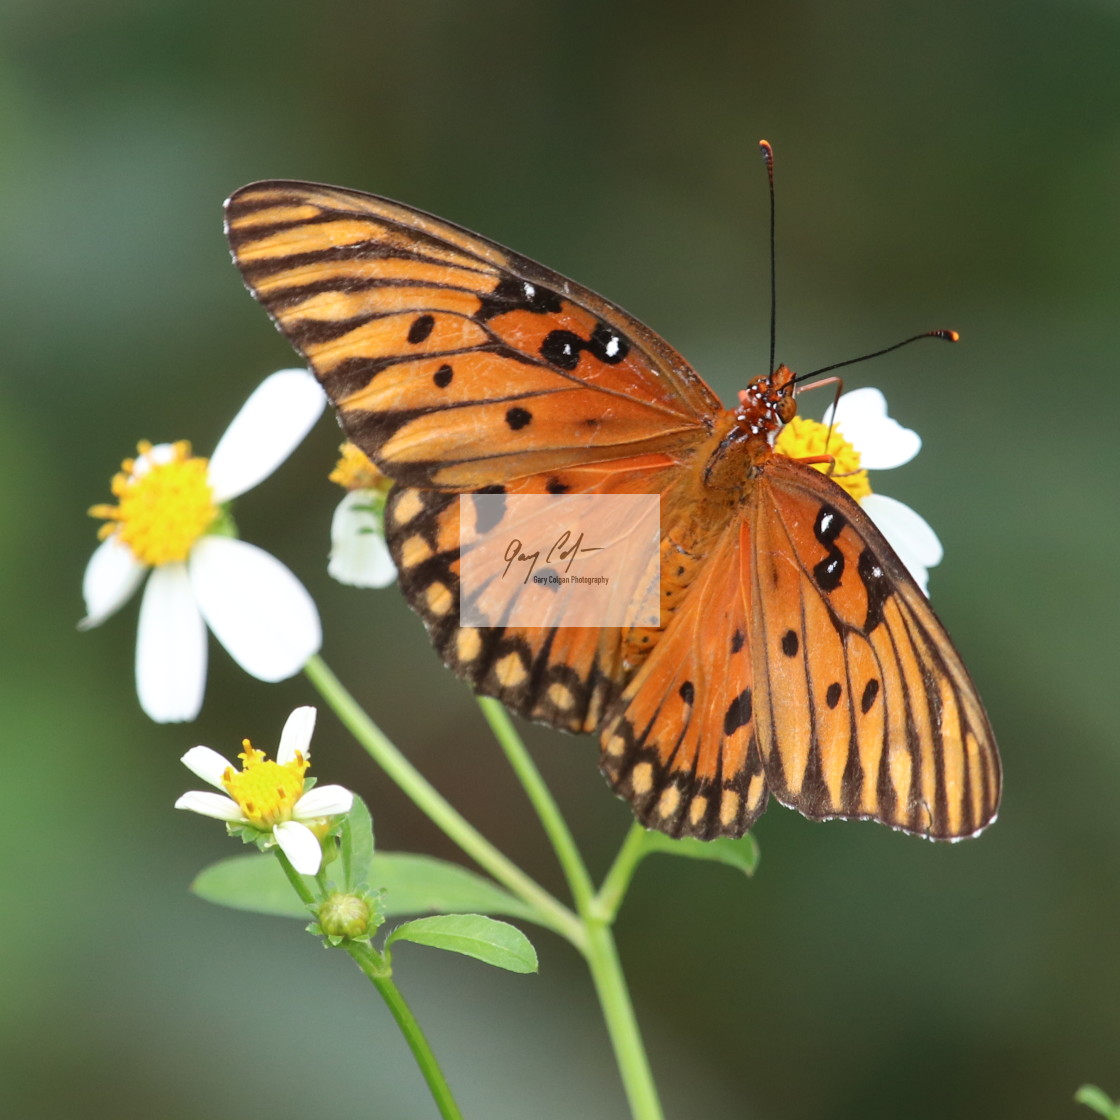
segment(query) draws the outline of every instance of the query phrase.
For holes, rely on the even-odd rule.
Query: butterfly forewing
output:
[[[621,309],[547,269],[449,223],[374,196],[298,182],[269,182],[242,188],[227,202],[227,229],[235,258],[250,288],[305,357],[337,406],[347,434],[391,477],[408,485],[465,489],[644,451],[686,454],[709,430],[720,403],[678,354]]]
[[[948,840],[973,835],[993,820],[998,806],[999,762],[990,725],[959,655],[920,589],[865,513],[837,485],[810,468],[775,455],[766,465],[751,512],[754,529],[752,577],[755,602],[752,636],[759,665],[757,699],[760,742],[772,791],[779,800],[813,818],[870,818],[919,835]]]

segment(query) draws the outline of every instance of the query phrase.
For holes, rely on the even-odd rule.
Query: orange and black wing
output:
[[[751,645],[755,671],[754,712],[768,786],[779,801],[813,818],[867,818],[935,840],[971,837],[996,819],[1002,771],[994,737],[982,703],[957,651],[926,598],[886,540],[856,502],[820,472],[776,454],[764,464],[749,508],[751,531]]]
[[[576,465],[655,452],[685,456],[706,435],[721,404],[683,358],[626,312],[576,283],[453,224],[376,196],[322,185],[276,181],[245,186],[228,200],[226,228],[235,260],[249,288],[312,368],[336,406],[346,433],[390,478],[413,487],[470,490]]]
[[[750,641],[751,587],[745,566],[750,553],[749,526],[738,520],[724,531],[656,645],[610,709],[601,728],[601,769],[617,792],[631,802],[639,821],[672,835],[706,839],[744,834],[766,807],[767,787],[757,733],[753,696],[756,673]]]

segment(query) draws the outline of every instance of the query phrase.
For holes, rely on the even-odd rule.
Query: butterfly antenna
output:
[[[809,373],[797,376],[794,380],[794,384],[800,383],[812,377],[854,364],[878,357],[920,340],[928,338],[935,338],[955,342],[959,340],[959,333],[953,330],[932,330],[909,338],[886,348],[851,359],[823,367]]]
[[[773,372],[775,368],[776,350],[776,245],[775,222],[775,199],[772,144],[765,140],[760,140],[759,145],[761,155],[766,165],[769,189],[770,209],[770,279],[771,295],[769,372]]]

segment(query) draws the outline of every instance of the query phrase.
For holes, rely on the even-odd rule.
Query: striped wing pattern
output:
[[[1000,764],[991,727],[966,669],[927,599],[869,518],[849,496],[817,471],[775,455],[764,471],[752,509],[752,646],[757,663],[755,705],[759,741],[771,790],[779,801],[816,820],[837,817],[874,819],[902,830],[938,840],[971,836],[993,821],[998,807]]]
[[[644,823],[676,836],[741,836],[765,809],[769,795],[811,818],[866,818],[937,840],[970,836],[995,819],[1001,768],[990,726],[967,671],[920,589],[860,507],[825,475],[754,444],[731,445],[736,422],[688,364],[655,333],[592,291],[465,229],[377,196],[315,184],[274,180],[241,188],[227,202],[227,234],[249,289],[312,368],[334,403],[345,432],[395,483],[386,508],[386,534],[404,592],[446,664],[475,688],[523,715],[569,731],[599,733],[603,774]],[[662,500],[662,626],[644,629],[460,626],[460,494],[660,493]],[[718,460],[725,482],[708,475]]]
[[[227,231],[239,267],[251,290],[314,370],[337,407],[346,433],[389,477],[411,486],[467,490],[571,466],[647,452],[686,452],[706,435],[721,404],[682,358],[643,325],[587,289],[458,227],[374,196],[303,183],[271,182],[244,187],[227,202]]]

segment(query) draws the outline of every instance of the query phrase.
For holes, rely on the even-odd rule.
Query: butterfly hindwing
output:
[[[870,519],[841,488],[811,468],[776,455],[765,464],[752,508],[753,647],[757,663],[756,713],[768,780],[777,799],[812,818],[868,818],[927,837],[950,839],[973,835],[993,820],[998,806],[999,760],[988,720],[964,665],[925,596]]]
[[[518,575],[502,580],[500,566],[466,588],[461,578],[464,534],[463,509],[472,517],[474,496],[396,486],[390,494],[385,513],[386,534],[406,598],[423,619],[432,640],[447,665],[479,691],[498,698],[519,714],[574,732],[594,730],[625,677],[621,630],[612,627],[522,626],[508,620],[513,605],[524,608],[524,596],[549,596],[547,586],[526,585]],[[569,493],[620,492],[635,488],[642,494],[670,467],[662,457],[646,456],[613,464],[571,469],[518,480],[503,487],[486,487],[486,497],[514,499],[520,496]],[[463,606],[489,620],[487,625],[461,625]],[[501,513],[497,521],[485,527],[493,533],[501,530]]]
[[[629,683],[601,728],[602,770],[616,790],[631,802],[640,821],[675,836],[693,836],[703,839],[744,834],[766,807],[767,791],[753,714],[754,673],[749,640],[749,587],[742,578],[745,524],[730,524],[657,643]]]

